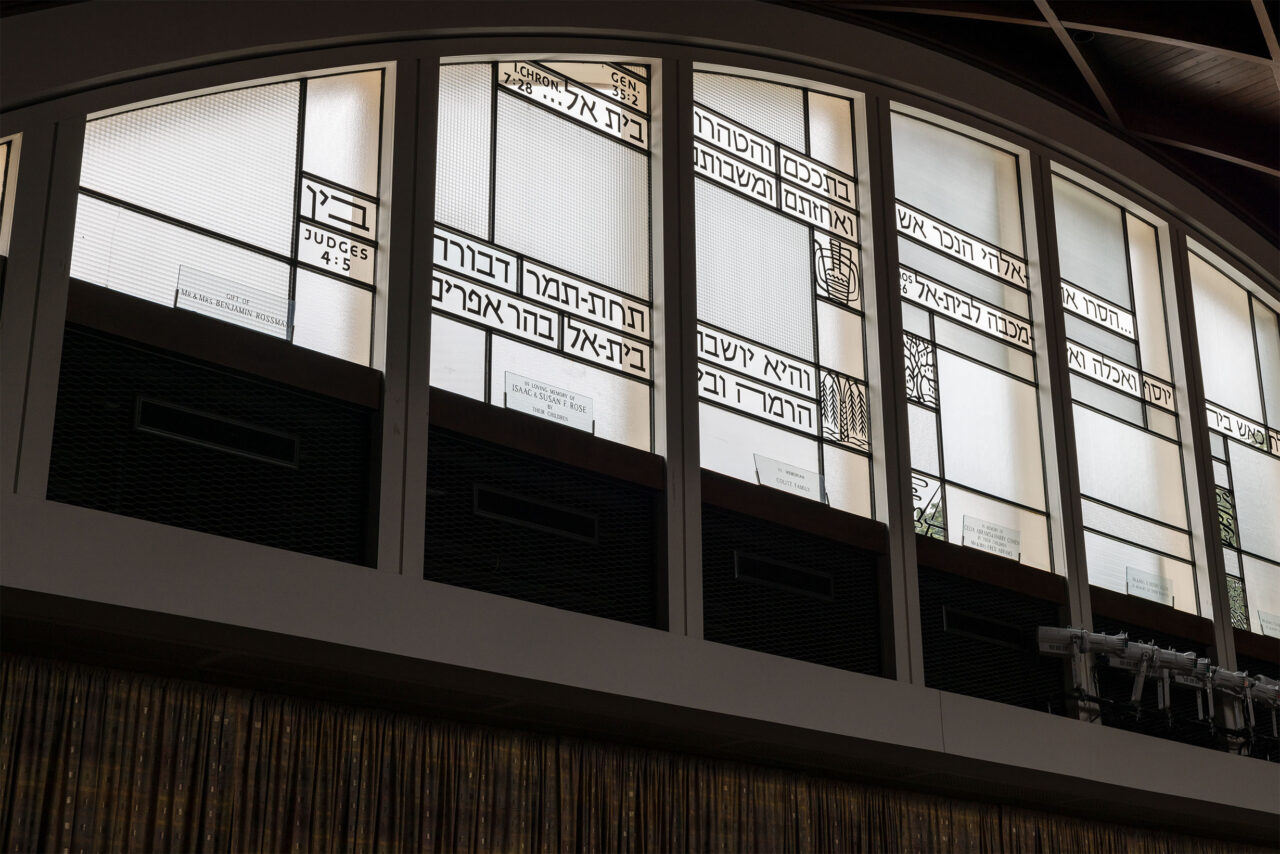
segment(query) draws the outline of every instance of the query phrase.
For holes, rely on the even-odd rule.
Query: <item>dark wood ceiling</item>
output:
[[[1280,247],[1280,41],[1277,37],[1280,2],[1259,0],[899,0],[875,2],[855,0],[769,0],[782,5],[895,35],[988,69],[1071,108],[1168,163]]]

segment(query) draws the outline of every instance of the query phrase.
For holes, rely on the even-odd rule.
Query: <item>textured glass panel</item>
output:
[[[1020,536],[1021,563],[1048,571],[1051,565],[1046,517],[1003,502],[973,493],[948,483],[945,488],[945,498],[948,541],[963,545],[963,520],[966,515],[1019,531]]]
[[[938,454],[937,417],[933,411],[913,404],[908,404],[908,418],[910,438],[910,458],[912,467],[936,476],[940,475]]]
[[[1231,491],[1228,487],[1217,485],[1215,489],[1215,502],[1218,521],[1220,539],[1223,546],[1233,548],[1240,548],[1239,534],[1234,499]],[[1217,468],[1223,464],[1215,463],[1215,477],[1218,476]]]
[[[1099,196],[1058,176],[1052,178],[1054,208],[1062,278],[1082,287],[1126,309],[1132,309],[1122,210]]]
[[[297,152],[299,82],[254,87],[185,99],[93,120],[86,124],[81,186],[282,254],[290,253]]]
[[[1084,498],[1081,503],[1083,526],[1142,546],[1188,560],[1192,559],[1189,535],[1184,531],[1180,531],[1147,521],[1128,513],[1110,508]]]
[[[1038,509],[1044,508],[1044,492],[1035,388],[962,358],[943,352],[938,352],[941,400],[943,453],[948,479]]]
[[[699,407],[701,460],[702,467],[750,482],[757,482],[754,453],[811,471],[818,471],[818,441],[789,432],[702,402]]]
[[[863,344],[863,322],[860,316],[819,301],[816,306],[818,326],[819,352],[819,361],[825,366],[859,379],[865,379]]]
[[[1277,315],[1255,298],[1253,302],[1255,328],[1267,421],[1272,428],[1280,427],[1280,328],[1278,328]]]
[[[1016,161],[1013,155],[924,121],[894,112],[892,126],[895,193],[899,199],[968,233],[1022,256],[1023,244]]]
[[[255,299],[270,302],[262,307],[281,320],[269,333],[284,336],[284,318],[277,313],[288,301],[289,269],[287,264],[83,195],[78,206],[70,276],[173,307],[181,267],[208,283],[228,283],[228,290],[251,301],[250,309],[258,309]],[[223,300],[221,293],[210,293],[210,299]],[[240,324],[256,328],[257,324],[247,320]],[[209,313],[214,314],[218,307],[211,304]],[[222,313],[215,314],[222,319],[230,319]]]
[[[698,318],[802,358],[813,358],[813,321],[808,228],[702,180],[695,181],[697,256]]]
[[[1064,314],[1065,330],[1069,339],[1094,351],[1134,368],[1138,366],[1137,360],[1138,350],[1135,343],[1069,314]]]
[[[492,104],[492,66],[488,64],[443,65],[440,70],[440,94],[438,124],[436,205],[436,220],[482,238],[487,237],[489,228]]]
[[[1280,459],[1233,441],[1230,448],[1230,458],[1241,548],[1274,560],[1280,560]]]
[[[803,94],[801,89],[741,77],[708,73],[694,73],[694,100],[733,120],[749,126],[798,151],[805,152],[805,128]]]
[[[1089,532],[1084,532],[1090,584],[1123,593],[1127,593],[1128,568],[1159,575],[1168,581],[1175,609],[1197,614],[1196,592],[1193,567],[1188,563],[1172,559],[1140,548]]]
[[[650,386],[570,360],[562,356],[524,345],[498,335],[491,338],[492,366],[490,380],[490,400],[501,406],[505,390],[505,373],[509,371],[592,399],[596,436],[648,451],[651,446]]]
[[[1073,407],[1081,493],[1094,498],[1181,528],[1187,525],[1180,454],[1177,445],[1138,430],[1106,416],[1080,407]]]
[[[936,341],[939,345],[967,355],[1000,369],[1033,381],[1035,377],[1033,356],[1028,352],[1005,345],[989,337],[963,327],[940,316],[934,316]]]
[[[373,313],[373,293],[307,270],[298,270],[295,291],[296,304],[295,308],[293,342],[301,346],[365,365],[369,364],[371,352],[371,321]]]
[[[1116,391],[1078,375],[1073,374],[1070,378],[1071,391],[1073,400],[1092,406],[1137,426],[1142,426],[1142,403],[1135,398]]]
[[[1226,579],[1226,585],[1232,626],[1245,631],[1249,631],[1250,625],[1247,600],[1243,581],[1239,578],[1228,575]]]
[[[900,264],[914,269],[934,279],[1024,318],[1029,318],[1029,298],[1027,294],[1005,284],[979,271],[955,261],[908,239],[900,238],[898,242]]]
[[[830,505],[844,511],[867,517],[872,517],[870,470],[870,461],[867,457],[840,449],[825,443],[822,447],[824,467],[824,483]]]
[[[315,78],[307,80],[306,109],[303,169],[317,176],[372,196],[378,195],[378,167],[383,71],[371,71]]]
[[[1146,410],[1148,428],[1170,439],[1177,441],[1178,437],[1177,421],[1174,415],[1159,408],[1147,405]]]
[[[455,321],[436,312],[431,319],[431,348],[430,385],[483,401],[485,394],[485,332],[475,327]]]
[[[1126,212],[1126,219],[1129,241],[1129,256],[1134,292],[1134,312],[1137,322],[1143,372],[1171,381],[1165,307],[1161,286],[1160,265],[1155,228]]]
[[[1273,615],[1280,615],[1280,565],[1246,555],[1242,559],[1244,580],[1250,612],[1250,619],[1255,631],[1262,632],[1258,618],[1258,611]]]
[[[849,100],[809,91],[809,140],[811,156],[850,175],[854,174],[852,123]]]
[[[641,298],[650,298],[648,160],[644,153],[559,117],[531,103],[502,92],[498,95],[494,242]]]
[[[1255,351],[1251,344],[1253,337],[1247,292],[1192,252],[1189,257],[1200,358],[1206,398],[1254,420],[1262,420],[1262,409],[1259,397],[1259,381]]]

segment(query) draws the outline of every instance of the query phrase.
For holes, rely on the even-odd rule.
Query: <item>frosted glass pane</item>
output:
[[[252,312],[260,309],[278,321],[260,330],[282,337],[286,334],[289,267],[284,263],[83,195],[79,198],[70,276],[169,306],[174,306],[180,271],[197,278],[200,296],[225,303],[224,289],[248,301],[244,306]],[[251,314],[242,321],[234,319],[232,312],[198,299],[193,303],[184,302],[184,307],[200,310],[197,303],[209,306],[203,313],[253,328],[260,327]]]
[[[376,70],[357,73],[315,78],[307,80],[303,164],[304,171],[372,196],[378,195],[378,166],[383,72]]]
[[[646,300],[650,296],[648,158],[628,144],[616,142],[505,92],[498,96],[494,242]]]
[[[1148,428],[1172,440],[1177,441],[1178,437],[1177,421],[1174,415],[1159,408],[1148,405],[1146,409]]]
[[[1200,358],[1206,398],[1254,420],[1262,421],[1262,409],[1259,397],[1259,380],[1249,313],[1249,298],[1247,292],[1192,252],[1189,257]]]
[[[1157,237],[1154,227],[1126,213],[1129,242],[1129,256],[1134,292],[1134,310],[1138,331],[1143,371],[1171,382],[1165,306],[1162,292]]]
[[[859,379],[865,379],[862,317],[819,301],[816,307],[817,312],[820,364]]]
[[[948,483],[945,490],[948,541],[963,545],[963,516],[974,517],[1019,531],[1020,535],[1021,563],[1048,571],[1051,565],[1049,547],[1047,521],[1044,516],[964,490]]]
[[[282,254],[290,253],[297,151],[299,82],[253,87],[180,100],[93,120],[86,124],[81,186]]]
[[[1070,385],[1073,400],[1089,405],[1122,419],[1136,426],[1142,426],[1142,403],[1134,397],[1121,393],[1073,373],[1070,377]]]
[[[1261,632],[1258,614],[1259,610],[1272,615],[1280,615],[1280,566],[1249,556],[1242,556],[1243,574],[1248,602],[1250,622],[1255,632]]]
[[[484,401],[485,367],[485,334],[482,330],[450,319],[436,312],[431,319],[431,350],[430,385],[478,400]]]
[[[1077,456],[1081,492],[1089,496],[1157,520],[1183,528],[1187,525],[1183,482],[1179,450],[1176,444],[1155,437],[1108,417],[1080,407],[1074,407]]]
[[[871,499],[870,464],[869,458],[824,444],[822,448],[824,463],[824,482],[830,505],[844,511],[867,517],[872,517]]]
[[[502,406],[505,389],[505,372],[509,371],[592,399],[596,436],[648,451],[651,447],[650,386],[629,380],[611,373],[593,368],[552,353],[524,345],[494,334],[491,341],[492,372],[490,378],[490,399],[497,405]]]
[[[1030,353],[1001,343],[989,337],[963,327],[940,316],[934,316],[936,341],[940,345],[965,354],[998,368],[1020,376],[1033,382],[1035,378],[1033,357]]]
[[[912,467],[936,476],[940,476],[938,452],[937,417],[933,411],[913,404],[908,404],[908,416],[910,443],[910,462]]]
[[[757,482],[754,454],[758,454],[812,471],[818,471],[818,442],[788,431],[776,428],[702,402],[699,406],[701,462],[702,467],[750,482]]]
[[[853,159],[853,141],[850,102],[845,99],[809,91],[809,140],[811,156],[853,176],[855,169]]]
[[[896,197],[922,211],[1018,255],[1023,255],[1022,229],[1015,157],[1011,154],[929,123],[895,112],[892,117],[894,177]]]
[[[1230,447],[1230,459],[1241,544],[1242,549],[1276,560],[1280,560],[1280,459],[1233,441]]]
[[[1129,285],[1122,209],[1089,191],[1058,176],[1052,178],[1054,209],[1062,277],[1126,309],[1132,308]]]
[[[373,311],[373,293],[307,270],[298,269],[295,290],[295,310],[293,342],[301,346],[364,365],[369,365],[371,353],[371,322]]]
[[[932,336],[931,326],[928,313],[923,309],[903,302],[902,306],[903,326],[905,331],[929,340]]]
[[[1029,299],[1026,293],[1010,287],[983,273],[905,238],[899,238],[898,243],[900,264],[916,270],[930,277],[1024,318],[1029,318]]]
[[[1038,509],[1044,509],[1044,496],[1036,392],[1033,386],[1006,377],[990,369],[945,352],[939,352],[937,358],[940,381],[943,451],[948,479]]]
[[[707,73],[694,73],[693,78],[694,98],[697,102],[801,152],[805,152],[805,130],[803,94],[801,89],[741,77]]]
[[[813,303],[808,229],[800,224],[699,179],[695,183],[698,302],[698,318],[802,358],[813,359]]]
[[[490,200],[490,157],[492,114],[492,66],[488,64],[443,65],[440,70],[440,95],[438,120],[436,220],[481,238],[488,237]]]
[[[1150,522],[1129,514],[1100,505],[1085,498],[1082,502],[1082,524],[1086,527],[1153,550],[1163,552],[1190,561],[1192,557],[1188,534]]]
[[[1167,580],[1174,600],[1172,605],[1179,610],[1197,614],[1194,572],[1191,565],[1095,534],[1086,532],[1084,536],[1090,584],[1123,593],[1127,593],[1128,567],[1158,575]]]
[[[1266,410],[1268,423],[1273,427],[1280,427],[1280,329],[1278,329],[1277,315],[1255,298],[1253,304],[1258,354],[1263,384],[1264,403]]]
[[[1065,331],[1069,339],[1088,348],[1137,369],[1138,348],[1134,342],[1107,331],[1082,319],[1064,313]]]

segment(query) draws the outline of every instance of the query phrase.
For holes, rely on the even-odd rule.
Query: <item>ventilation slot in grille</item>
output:
[[[834,581],[830,574],[809,570],[802,567],[766,559],[743,553],[735,550],[735,577],[776,587],[830,601],[834,598]]]
[[[475,514],[594,544],[598,543],[597,518],[591,515],[476,484],[475,489]]]
[[[296,468],[298,459],[298,440],[294,437],[213,415],[155,400],[139,397],[135,409],[135,429],[254,459]]]
[[[1021,650],[1028,650],[1030,634],[1019,627],[946,606],[942,610],[943,629],[947,632],[1010,648]]]

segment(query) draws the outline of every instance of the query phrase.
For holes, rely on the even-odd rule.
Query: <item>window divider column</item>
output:
[[[383,438],[393,449],[389,459],[384,447],[383,474],[392,484],[383,488],[383,496],[397,503],[382,516],[394,529],[380,534],[380,549],[385,545],[392,553],[378,561],[382,568],[397,568],[401,574],[421,579],[424,565],[430,388],[431,271],[432,267],[435,199],[435,150],[440,56],[434,52],[426,55],[405,54],[397,66],[395,161],[400,172],[393,177],[392,212],[392,270],[389,279],[386,381]]]
[[[1199,519],[1191,520],[1194,533],[1196,521],[1202,526],[1207,555],[1206,573],[1209,581],[1208,595],[1213,617],[1213,636],[1218,666],[1234,671],[1237,663],[1216,501],[1216,493],[1208,425],[1205,416],[1206,406],[1203,381],[1198,355],[1200,351],[1189,268],[1187,234],[1176,222],[1170,228],[1172,262],[1171,279],[1178,310],[1177,336],[1181,346],[1174,354],[1186,366],[1184,381],[1186,413],[1181,425],[1189,430],[1192,458],[1194,484],[1198,503],[1192,505],[1193,514],[1198,508]],[[1205,591],[1199,591],[1203,601]],[[1228,721],[1230,727],[1237,723]]]
[[[693,63],[690,53],[665,54],[659,74],[661,114],[661,228],[655,253],[661,251],[662,277],[659,304],[663,335],[663,358],[656,423],[665,434],[658,438],[666,459],[666,513],[665,522],[667,630],[701,640],[703,634],[701,481],[697,384],[694,378],[697,317],[692,110],[693,106]]]
[[[29,353],[16,476],[16,492],[29,498],[44,499],[47,487],[73,246],[79,182],[86,122],[83,114],[59,119],[53,129],[47,188],[47,202],[43,210],[41,239],[32,246],[39,254]],[[28,181],[19,186],[29,191],[36,188]],[[15,234],[20,225],[15,220]]]
[[[887,663],[898,681],[924,685],[924,675],[914,515],[911,486],[910,446],[903,346],[903,322],[899,289],[896,212],[889,99],[882,95],[866,95],[867,145],[858,165],[859,173],[871,179],[860,183],[869,187],[872,239],[863,247],[873,275],[875,299],[876,380],[880,390],[880,405],[871,409],[880,413],[879,432],[882,464],[875,469],[883,483],[885,519],[889,530],[887,568],[888,589],[882,593],[881,600],[891,613],[882,615]]]

